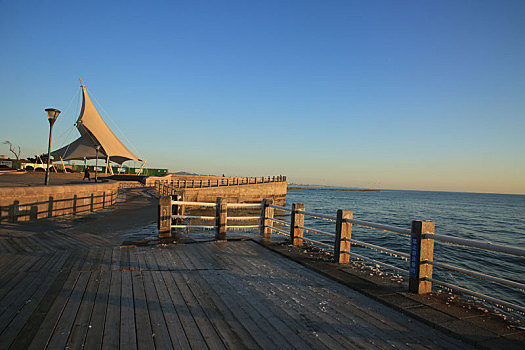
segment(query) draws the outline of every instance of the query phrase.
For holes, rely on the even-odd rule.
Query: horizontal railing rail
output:
[[[440,286],[514,310],[524,312],[524,306],[441,280],[433,277],[433,268],[445,270],[522,291],[525,290],[525,283],[441,262],[434,259],[440,255],[434,253],[434,241],[450,245],[457,245],[505,254],[525,257],[525,249],[499,244],[438,234],[434,234],[434,223],[429,221],[413,221],[410,229],[354,219],[351,211],[339,209],[335,215],[306,211],[303,204],[293,204],[291,208],[275,205],[268,198],[259,203],[227,203],[225,199],[219,197],[215,203],[195,202],[176,200],[166,197],[167,212],[172,214],[167,216],[169,230],[183,228],[190,229],[197,228],[216,230],[216,237],[224,239],[227,231],[256,229],[266,237],[271,237],[272,233],[289,237],[293,245],[300,246],[308,244],[333,253],[333,258],[336,263],[346,264],[350,262],[350,258],[357,259],[373,265],[388,269],[404,276],[408,276],[408,285],[409,291],[420,294],[432,292],[432,285]],[[410,238],[409,253],[356,239],[352,235],[352,225],[399,234]],[[327,220],[335,223],[334,232],[306,226],[304,218],[313,218]],[[215,208],[216,215],[184,215],[184,207]],[[214,221],[215,225],[184,225],[179,221],[184,219],[208,221]],[[376,257],[377,253],[385,254],[403,261],[399,267],[389,261],[383,261]],[[373,250],[375,255],[371,257],[353,250],[352,246]],[[236,209],[235,215],[228,215],[228,209]],[[253,215],[254,210],[260,210],[260,215]],[[308,237],[303,236],[305,232],[311,233]],[[246,214],[238,214],[243,210],[247,210]],[[326,238],[317,239],[315,235]],[[175,207],[178,213],[172,212]],[[162,218],[159,216],[159,227]]]
[[[484,242],[476,240],[467,239],[435,234],[431,237],[436,241],[471,247],[485,250],[515,255],[525,257],[525,249],[504,245],[496,244],[489,242]]]
[[[289,208],[288,208],[281,206],[271,204],[270,206],[269,204],[269,207],[280,210],[285,211],[291,212],[292,210]]]
[[[200,179],[155,180],[155,185],[160,195],[171,195],[167,193],[168,189],[172,191],[176,191],[180,189],[216,187],[227,186],[234,186],[265,183],[280,182],[286,182],[286,176],[280,175],[279,176],[257,177],[241,177]]]

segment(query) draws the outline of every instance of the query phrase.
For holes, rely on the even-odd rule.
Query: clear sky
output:
[[[79,114],[79,76],[93,99],[102,105],[101,114],[120,137],[113,121],[130,141],[122,140],[151,166],[177,171],[248,176],[287,175],[290,182],[380,188],[515,193],[525,193],[525,0],[512,1],[304,1],[13,1],[0,0],[0,138],[21,146],[24,157],[47,151],[48,125],[44,109],[53,106],[64,111],[56,125],[53,149],[62,146],[79,136],[72,126]],[[0,154],[9,154],[8,146],[0,144]]]

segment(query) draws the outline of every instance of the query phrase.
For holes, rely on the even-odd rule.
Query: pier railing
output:
[[[159,195],[174,195],[179,189],[192,188],[220,187],[223,186],[234,186],[263,183],[280,182],[286,181],[286,176],[278,175],[280,176],[256,177],[245,177],[223,178],[181,180],[180,179],[174,180],[159,180],[155,181],[155,188]]]
[[[410,229],[354,219],[352,210],[337,210],[336,215],[330,215],[306,211],[304,204],[294,203],[290,208],[273,204],[272,199],[266,199],[259,203],[227,203],[226,198],[218,197],[216,203],[193,202],[183,201],[176,197],[166,196],[160,198],[159,217],[159,237],[171,237],[171,229],[204,229],[213,230],[217,239],[226,239],[227,232],[239,229],[249,229],[256,230],[267,239],[271,239],[273,233],[289,237],[291,243],[296,246],[308,244],[333,253],[334,262],[341,264],[348,264],[352,258],[396,272],[408,278],[408,288],[411,293],[423,294],[431,292],[433,284],[484,300],[505,308],[525,313],[524,306],[469,289],[456,284],[433,278],[433,267],[483,280],[521,291],[525,291],[525,284],[523,283],[448,264],[435,260],[434,241],[449,245],[467,247],[521,257],[525,257],[525,249],[475,240],[454,237],[435,233],[435,226],[433,221],[412,220]],[[405,238],[409,254],[391,248],[369,243],[352,237],[352,229],[354,225],[388,232]],[[358,246],[401,259],[402,267],[352,251],[352,246]],[[332,222],[332,230],[321,230],[305,225],[305,217],[324,220]],[[207,208],[215,208],[215,215],[185,215],[185,208]],[[189,219],[209,221],[208,225],[193,225],[182,222]],[[229,215],[232,209],[250,209],[251,213],[239,216],[239,214]],[[309,237],[305,237],[304,232],[310,232]],[[314,239],[312,236],[328,238]],[[241,224],[248,221],[250,224]]]

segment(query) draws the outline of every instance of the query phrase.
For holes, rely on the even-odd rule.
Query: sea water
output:
[[[525,195],[462,193],[446,192],[383,190],[376,192],[369,192],[334,190],[329,191],[315,190],[289,189],[287,196],[287,207],[294,203],[304,203],[306,211],[331,215],[335,216],[338,209],[352,210],[355,219],[410,229],[411,220],[432,220],[436,227],[435,233],[517,247],[525,249]],[[434,249],[434,260],[440,262],[515,281],[525,284],[525,258],[456,245],[446,244],[436,241]],[[508,287],[434,267],[434,278],[517,304],[525,307],[525,291]],[[408,236],[353,225],[352,238],[409,254],[410,242]],[[408,261],[359,246],[352,246],[353,252],[408,270]],[[335,233],[335,222],[305,216],[305,226]],[[327,243],[333,243],[333,238],[305,231],[305,236]]]

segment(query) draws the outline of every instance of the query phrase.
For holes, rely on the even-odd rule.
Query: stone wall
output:
[[[11,222],[26,221],[66,215],[73,215],[98,210],[112,205],[116,202],[118,189],[119,185],[118,182],[110,181],[111,182],[99,183],[42,186],[0,187],[0,223]]]
[[[284,205],[286,201],[287,186],[287,182],[270,182],[268,183],[249,184],[224,186],[217,187],[193,188],[180,189],[180,193],[184,193],[184,200],[189,201],[211,202],[215,202],[217,197],[226,197],[230,203],[260,202],[265,198],[273,198],[276,205]]]

